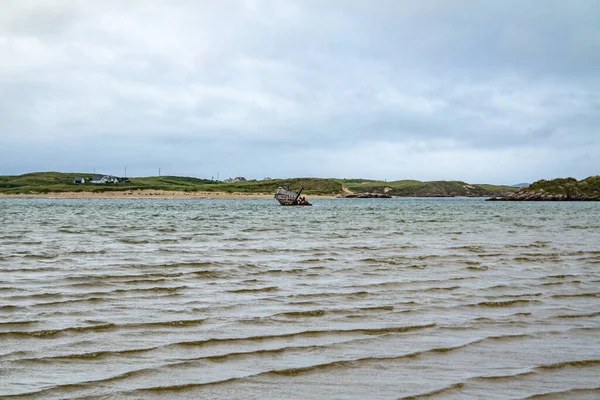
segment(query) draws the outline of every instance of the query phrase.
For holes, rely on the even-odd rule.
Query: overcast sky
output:
[[[98,172],[134,176],[165,174],[224,178],[240,175],[248,178],[309,176],[318,177],[359,177],[381,179],[462,180],[474,183],[514,183],[561,176],[585,177],[600,174],[600,1],[502,0],[318,0],[196,0],[132,1],[2,0],[0,7],[0,176],[35,171]]]

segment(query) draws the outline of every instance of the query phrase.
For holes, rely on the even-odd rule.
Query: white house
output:
[[[224,181],[228,183],[233,183],[241,181],[246,181],[248,180],[244,177],[240,176],[236,176],[235,178],[229,178]]]
[[[103,176],[96,176],[92,177],[91,182],[91,183],[96,184],[117,183],[118,183],[118,178],[114,176],[110,175],[105,175]]]
[[[77,184],[84,184],[85,182],[85,178],[81,177],[78,177],[74,178],[74,183]]]

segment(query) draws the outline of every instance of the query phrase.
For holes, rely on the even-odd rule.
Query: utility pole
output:
[[[159,178],[161,175],[161,168],[159,168],[158,170]]]
[[[127,166],[125,166],[125,172],[124,170],[125,174],[124,177],[127,177]]]
[[[217,181],[219,181],[219,172],[217,172]]]

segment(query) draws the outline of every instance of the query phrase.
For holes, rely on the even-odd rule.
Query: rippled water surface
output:
[[[280,207],[272,200],[147,199],[0,199],[0,395],[21,398],[99,398],[392,399],[424,396],[428,398],[600,398],[600,203],[496,203],[473,199],[314,199],[314,207]]]

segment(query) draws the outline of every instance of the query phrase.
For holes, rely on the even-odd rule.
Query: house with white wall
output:
[[[118,183],[118,178],[114,176],[110,175],[105,175],[101,176],[93,176],[90,183],[97,184]]]

